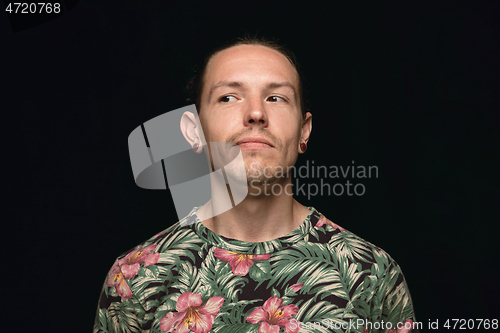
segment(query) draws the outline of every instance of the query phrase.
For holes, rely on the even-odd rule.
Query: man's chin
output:
[[[248,186],[263,186],[272,184],[278,180],[278,178],[276,177],[261,177],[247,176],[247,180]]]

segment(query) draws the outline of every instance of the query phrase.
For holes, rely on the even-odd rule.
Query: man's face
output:
[[[258,181],[262,182],[267,178],[264,173],[274,176],[280,167],[284,170],[295,164],[298,153],[299,142],[302,132],[302,121],[298,91],[298,74],[286,57],[277,51],[259,45],[240,45],[220,52],[213,57],[207,66],[201,102],[200,120],[207,142],[230,142],[239,145],[243,155],[248,181],[254,180],[260,171],[261,177]]]

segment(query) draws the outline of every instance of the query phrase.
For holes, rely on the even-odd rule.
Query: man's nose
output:
[[[263,100],[259,97],[254,97],[252,98],[248,98],[247,101],[245,116],[245,125],[248,126],[255,124],[259,124],[264,127],[267,127],[268,123],[267,113],[265,108],[265,104]]]

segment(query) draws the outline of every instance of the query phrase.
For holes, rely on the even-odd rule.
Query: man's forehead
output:
[[[267,47],[259,45],[239,45],[224,50],[214,55],[207,65],[206,75],[207,83],[212,85],[217,84],[221,81],[241,81],[240,75],[248,74],[246,76],[261,77],[270,81],[276,81],[281,82],[289,80],[294,85],[298,83],[298,73],[287,57],[277,51]]]

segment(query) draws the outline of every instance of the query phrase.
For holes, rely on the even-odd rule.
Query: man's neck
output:
[[[212,208],[214,204],[212,200],[199,209],[198,215],[206,227],[216,233],[227,238],[250,242],[260,242],[272,240],[284,236],[300,226],[310,211],[294,199],[292,195],[287,195],[284,190],[280,195],[274,195],[270,193],[269,189],[262,188],[261,194],[250,193],[243,201],[233,208],[215,216],[204,219],[204,216],[212,216]],[[277,184],[280,186],[286,185],[291,180],[286,180],[284,184]]]

